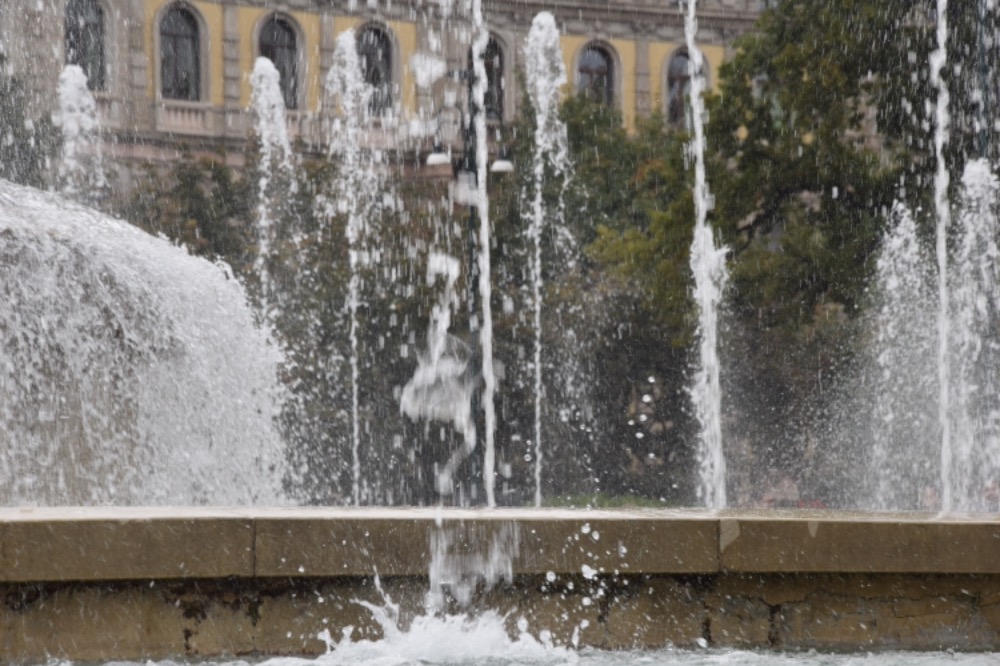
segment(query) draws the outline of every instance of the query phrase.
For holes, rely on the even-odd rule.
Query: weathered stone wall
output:
[[[512,579],[475,594],[471,608],[497,610],[513,635],[525,624],[535,636],[547,631],[556,643],[618,648],[707,645],[742,648],[860,650],[1000,650],[1000,523],[990,516],[935,521],[931,516],[856,515],[788,512],[767,514],[635,511],[594,511],[270,510],[124,509],[14,510],[0,510],[0,663],[29,663],[53,657],[81,660],[260,654],[319,654],[327,647],[317,636],[325,629],[336,639],[350,626],[355,639],[379,639],[382,630],[358,600],[381,606],[387,595],[400,605],[403,626],[423,611],[434,535],[448,534],[448,556],[459,562],[480,562],[485,551],[508,558]]]

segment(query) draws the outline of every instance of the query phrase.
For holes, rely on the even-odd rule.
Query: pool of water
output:
[[[208,663],[212,666],[338,666],[344,664],[363,666],[563,666],[624,666],[628,665],[659,666],[933,666],[941,664],[961,666],[994,666],[1000,662],[1000,653],[979,653],[971,654],[940,652],[923,653],[893,652],[862,654],[828,654],[809,651],[795,653],[706,650],[604,651],[589,649],[578,651],[555,649],[528,650],[512,648],[508,655],[475,656],[471,655],[459,656],[446,646],[438,646],[443,654],[438,657],[402,653],[393,647],[359,643],[356,649],[336,652],[314,659],[283,657],[260,660],[231,659],[206,662],[167,661],[149,662],[113,661],[102,666],[189,666]],[[57,666],[69,666],[68,662],[61,662]]]

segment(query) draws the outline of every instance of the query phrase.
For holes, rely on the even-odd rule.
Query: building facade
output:
[[[369,110],[377,117],[381,140],[422,151],[430,148],[430,134],[454,143],[467,102],[464,82],[455,74],[469,68],[470,46],[475,35],[470,0],[94,0],[6,0],[0,4],[0,54],[8,72],[24,79],[39,115],[56,110],[56,82],[65,63],[83,67],[98,105],[101,125],[117,158],[170,159],[179,144],[214,150],[236,147],[244,141],[252,124],[250,74],[257,56],[269,57],[280,71],[290,133],[308,148],[321,148],[325,97],[323,85],[339,34],[353,28],[365,78],[377,89]],[[564,2],[484,0],[484,20],[491,37],[487,53],[487,118],[496,126],[512,120],[519,110],[517,72],[523,61],[523,42],[537,12],[552,12],[560,29],[562,53],[572,90],[590,94],[619,109],[626,128],[633,128],[638,117],[663,108],[670,122],[683,123],[688,59],[684,36],[685,0],[568,0]],[[750,28],[760,9],[761,0],[700,0],[698,43],[705,57],[711,86],[735,38]]]

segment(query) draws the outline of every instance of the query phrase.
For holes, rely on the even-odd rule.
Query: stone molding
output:
[[[220,509],[214,508],[17,508],[0,510],[0,583],[107,580],[370,576],[423,576],[429,571],[431,534],[447,527],[472,546],[500,530],[515,527],[521,543],[512,561],[514,575],[575,574],[588,567],[599,573],[675,574],[750,573],[843,573],[1000,574],[1000,520],[991,514],[939,518],[931,514],[898,514],[785,511],[764,512],[677,510],[624,510],[367,508]]]

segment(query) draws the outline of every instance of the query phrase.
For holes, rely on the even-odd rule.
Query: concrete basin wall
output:
[[[350,626],[355,640],[380,638],[382,629],[358,600],[382,605],[387,595],[400,604],[402,624],[424,612],[431,564],[447,562],[474,591],[470,609],[497,609],[513,634],[525,620],[531,633],[550,632],[556,642],[615,648],[710,645],[742,648],[866,650],[881,649],[1000,650],[1000,520],[995,516],[938,517],[927,514],[851,514],[832,512],[577,511],[563,510],[69,508],[63,509],[0,509],[0,585],[5,599],[0,614],[0,663],[35,663],[52,657],[76,660],[137,659],[194,656],[323,653],[327,645],[317,637],[324,629],[337,638]],[[499,584],[475,583],[475,573],[488,568],[505,576]]]

